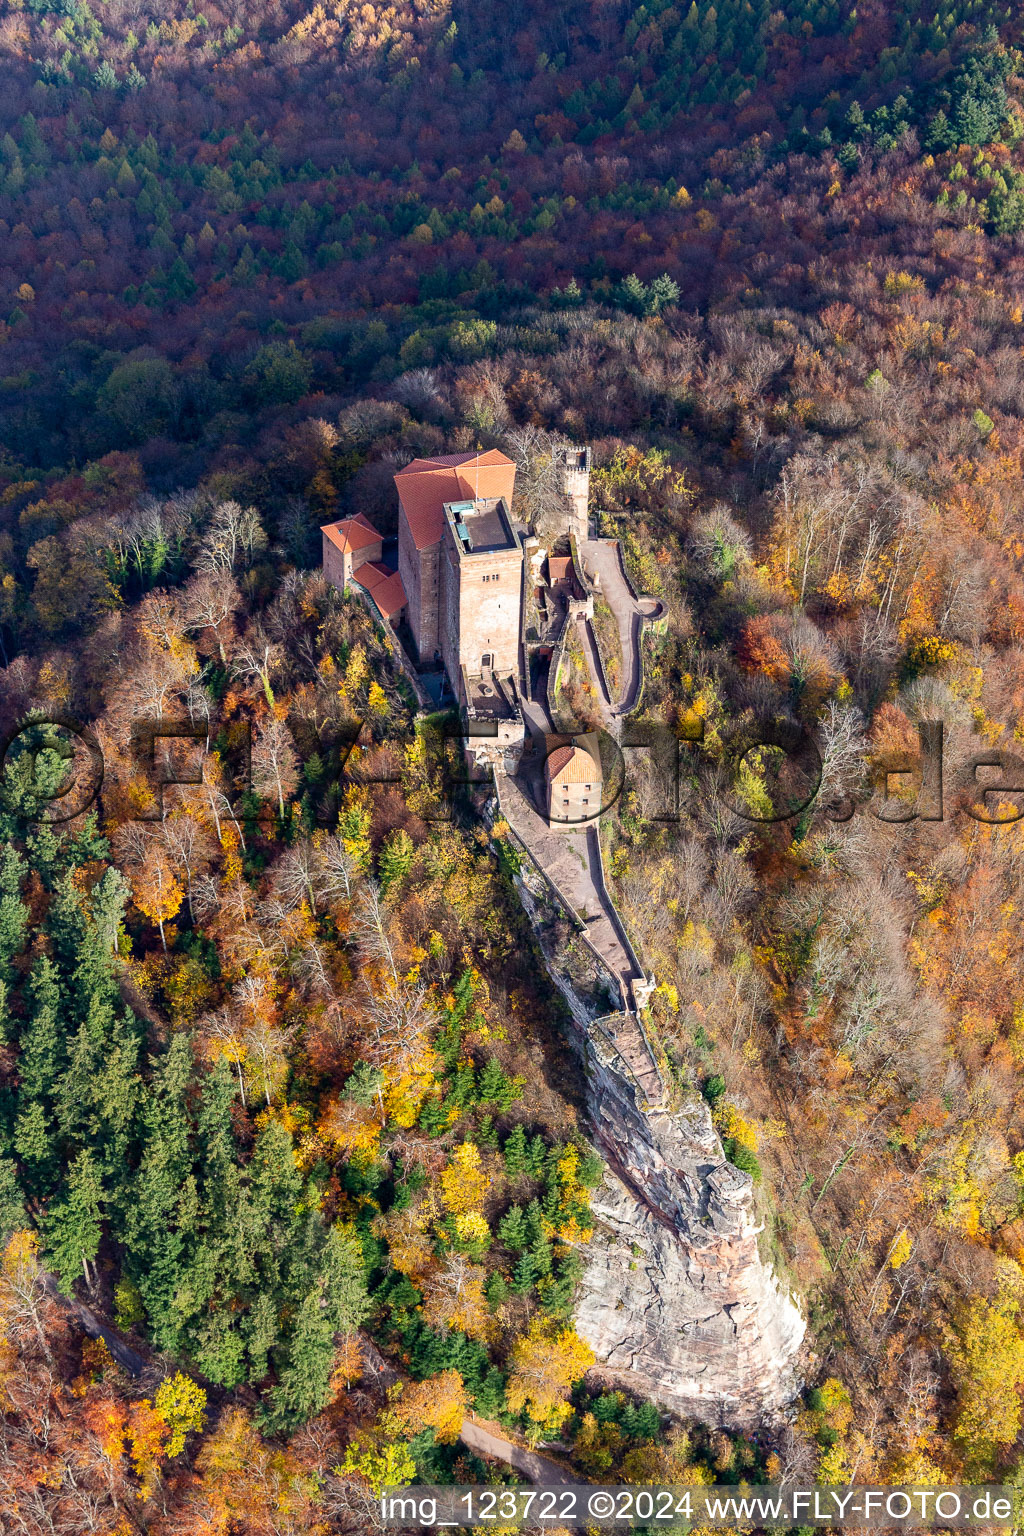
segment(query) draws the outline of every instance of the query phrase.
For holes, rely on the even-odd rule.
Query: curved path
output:
[[[481,1456],[504,1461],[535,1483],[546,1485],[570,1484],[577,1480],[558,1462],[510,1442],[467,1416],[463,1420],[458,1438],[470,1449]]]
[[[513,1443],[466,1415],[458,1436],[467,1447],[481,1456],[505,1462],[533,1482],[546,1485],[569,1484],[576,1480],[560,1463]],[[127,1345],[118,1332],[83,1303],[66,1297],[59,1291],[57,1277],[47,1273],[42,1277],[45,1290],[68,1310],[89,1337],[102,1339],[118,1364],[134,1377],[142,1376],[152,1362]],[[400,1377],[369,1337],[360,1331],[358,1335],[366,1373],[384,1390]]]
[[[42,1285],[46,1292],[76,1320],[87,1336],[93,1339],[102,1339],[114,1360],[131,1375],[137,1377],[143,1374],[150,1362],[127,1344],[120,1334],[112,1325],[101,1318],[88,1306],[74,1298],[67,1297],[60,1291],[57,1276],[45,1272],[42,1277]]]
[[[622,665],[621,685],[618,700],[611,705],[612,718],[628,715],[636,705],[642,680],[641,641],[642,621],[658,610],[655,600],[635,597],[625,578],[618,541],[610,539],[589,539],[579,547],[584,570],[590,579],[596,578],[601,596],[608,606],[618,626]],[[600,672],[595,671],[595,682],[600,693]]]

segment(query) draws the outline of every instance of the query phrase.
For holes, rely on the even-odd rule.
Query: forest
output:
[[[384,1485],[513,1479],[458,1442],[465,1412],[524,1445],[552,1445],[575,1477],[643,1483],[1024,1481],[1024,1015],[1019,914],[1024,892],[1024,25],[1013,6],[833,0],[533,4],[247,0],[6,0],[0,12],[0,1257],[0,1526],[26,1536],[293,1536],[370,1530]],[[809,1318],[802,1391],[791,1420],[750,1432],[680,1419],[608,1382],[572,1321],[601,1179],[564,1012],[515,891],[516,849],[447,789],[405,676],[365,608],[321,575],[319,524],[358,511],[395,533],[394,473],[413,457],[497,446],[517,462],[515,515],[528,527],[551,520],[553,463],[565,442],[592,446],[591,507],[668,623],[648,640],[640,721],[670,727],[687,746],[680,821],[659,820],[656,786],[634,779],[601,827],[614,897],[657,984],[649,1026],[673,1082],[703,1095],[730,1161],[754,1177],[764,1251]],[[740,754],[764,719],[817,740],[823,781],[813,805],[775,820],[766,758]],[[60,809],[70,734],[55,719],[88,731],[104,770],[92,796]],[[81,1326],[83,1307],[110,1321],[143,1365],[135,1376]],[[160,744],[163,788],[138,726],[156,716],[188,720],[193,734]],[[929,721],[942,723],[942,806],[926,764]]]

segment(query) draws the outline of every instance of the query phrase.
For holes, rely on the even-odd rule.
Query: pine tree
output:
[[[533,1178],[541,1178],[544,1172],[548,1154],[548,1149],[541,1134],[537,1133],[531,1138],[526,1155],[526,1169]]]
[[[498,1227],[499,1240],[505,1247],[514,1252],[522,1251],[530,1242],[530,1230],[521,1207],[515,1203],[501,1220]]]
[[[10,1158],[0,1157],[0,1248],[5,1244],[13,1232],[25,1229],[27,1225],[27,1217],[24,1209],[21,1190],[19,1186],[17,1165]]]
[[[19,1108],[14,1127],[13,1148],[22,1164],[22,1180],[29,1194],[39,1199],[51,1190],[59,1173],[59,1162],[56,1142],[50,1122],[42,1102],[27,1100]]]
[[[85,1143],[99,1153],[105,1180],[112,1191],[125,1174],[141,1086],[137,1076],[140,1025],[121,1002],[110,941],[110,929],[120,909],[120,887],[107,883],[102,892],[103,915],[99,922],[87,913],[69,871],[59,876],[46,926],[60,964],[63,998],[60,1023],[78,1022],[70,1040],[66,1067],[53,1090],[57,1138],[68,1154]]]
[[[399,828],[386,838],[381,850],[379,861],[379,880],[381,895],[385,898],[403,882],[411,867],[415,850],[410,836],[403,828]]]
[[[494,1104],[500,1111],[507,1112],[514,1101],[522,1095],[522,1083],[509,1077],[496,1059],[491,1057],[485,1065],[480,1074],[478,1089],[478,1096],[481,1101]]]
[[[509,1292],[509,1285],[504,1275],[496,1271],[488,1279],[483,1288],[489,1305],[492,1311],[496,1312],[507,1299]]]
[[[487,1114],[481,1117],[476,1132],[476,1139],[479,1144],[496,1150],[499,1146],[498,1132],[491,1115]]]
[[[361,1243],[354,1229],[336,1226],[326,1229],[318,1222],[318,1229],[322,1237],[322,1246],[317,1259],[317,1270],[324,1277],[326,1288],[325,1297],[327,1314],[336,1332],[351,1333],[363,1323],[371,1309],[367,1295]]]
[[[326,1281],[321,1281],[302,1299],[287,1345],[276,1353],[277,1383],[271,1394],[271,1406],[264,1415],[267,1426],[276,1430],[286,1429],[314,1416],[327,1401],[334,1354],[334,1328],[324,1306]]]
[[[500,1413],[507,1411],[505,1396],[505,1379],[498,1367],[493,1366],[488,1369],[474,1395],[474,1405],[478,1414],[485,1419],[496,1419]]]
[[[204,1223],[223,1237],[232,1231],[240,1202],[240,1172],[231,1119],[231,1109],[237,1094],[237,1081],[228,1060],[223,1056],[205,1076],[202,1086],[196,1123],[197,1160],[200,1172],[199,1184]]]
[[[666,272],[654,279],[650,286],[647,304],[647,313],[657,315],[665,308],[676,304],[679,298],[680,292],[679,286]]]
[[[10,962],[22,949],[28,928],[29,913],[20,896],[21,884],[26,872],[25,861],[15,849],[9,846],[5,849],[0,866],[0,980],[8,982],[12,979],[13,973]]]
[[[254,1383],[262,1380],[267,1374],[270,1354],[279,1342],[279,1325],[278,1310],[272,1297],[265,1291],[257,1296],[254,1304],[243,1322],[242,1331],[245,1340],[248,1362],[247,1377]]]
[[[65,1035],[60,1026],[60,991],[57,970],[50,958],[44,954],[35,961],[23,990],[30,1015],[21,1032],[17,1066],[22,1097],[34,1100],[49,1099],[52,1095],[60,1072],[65,1064]]]
[[[98,1250],[102,1233],[101,1206],[104,1201],[104,1192],[99,1172],[90,1153],[85,1149],[70,1165],[65,1195],[48,1209],[44,1225],[48,1257],[59,1277],[60,1288],[65,1295],[72,1295],[74,1281],[81,1269],[88,1284],[94,1284],[89,1267]]]
[[[173,1352],[179,1348],[183,1320],[174,1303],[183,1267],[185,1243],[181,1227],[182,1216],[198,1208],[198,1199],[191,1176],[190,1126],[185,1097],[192,1076],[193,1060],[190,1039],[177,1034],[156,1071],[143,1112],[144,1140],[140,1165],[125,1191],[120,1228],[128,1253],[128,1277],[136,1283],[152,1325],[156,1347]]]
[[[644,313],[648,300],[648,288],[634,272],[622,280],[615,292],[615,299],[619,306],[637,315]]]
[[[530,1244],[536,1243],[543,1234],[544,1230],[544,1225],[542,1209],[537,1199],[533,1199],[526,1208],[525,1217]]]
[[[515,1127],[506,1140],[503,1149],[503,1158],[509,1175],[514,1178],[527,1171],[527,1148],[525,1128],[520,1124]]]
[[[532,1261],[535,1276],[542,1277],[549,1275],[552,1268],[553,1256],[551,1244],[546,1235],[541,1233],[534,1241],[529,1250],[529,1255]]]
[[[384,1075],[381,1070],[364,1061],[359,1061],[344,1084],[344,1095],[364,1107],[369,1108],[378,1102],[384,1081]]]
[[[533,1254],[528,1250],[522,1254],[514,1267],[512,1277],[512,1290],[517,1294],[524,1294],[530,1290],[535,1278],[535,1268]]]

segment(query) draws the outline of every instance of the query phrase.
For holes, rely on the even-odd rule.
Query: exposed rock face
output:
[[[706,1103],[695,1093],[671,1111],[647,1107],[611,1044],[612,1030],[594,1027],[603,992],[587,956],[556,940],[555,907],[537,880],[526,871],[515,883],[540,940],[550,974],[568,1005],[586,1067],[591,1138],[607,1163],[606,1178],[594,1197],[595,1228],[575,1326],[598,1355],[604,1374],[681,1414],[734,1427],[752,1426],[778,1414],[797,1395],[796,1365],[806,1326],[799,1310],[759,1254],[751,1177],[726,1161]]]
[[[593,1137],[609,1168],[594,1202],[596,1229],[577,1313],[577,1329],[616,1379],[684,1415],[738,1427],[750,1426],[778,1413],[797,1393],[795,1363],[806,1327],[800,1313],[759,1255],[750,1176],[726,1163],[706,1105],[697,1095],[681,1112],[642,1114],[632,1102],[631,1090],[604,1064],[592,1063]]]

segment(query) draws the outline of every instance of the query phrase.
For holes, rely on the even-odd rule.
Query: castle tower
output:
[[[456,691],[463,671],[471,679],[491,674],[518,675],[523,548],[519,537],[512,524],[509,504],[503,497],[445,502],[445,535],[442,546],[444,603],[439,619],[440,645],[445,667]]]
[[[455,697],[466,705],[495,697],[494,677],[518,676],[524,548],[511,519],[516,465],[502,453],[493,450],[414,460],[394,477],[399,496],[399,571],[407,598],[409,623],[421,662],[441,658]],[[487,692],[474,688],[474,682],[485,684]]]
[[[563,463],[563,491],[571,501],[570,522],[570,534],[574,536],[578,544],[585,542],[588,537],[589,484],[591,464],[591,449],[587,447],[579,448],[571,447],[564,450]]]
[[[445,642],[446,613],[458,596],[444,590],[450,563],[445,557],[446,503],[504,500],[510,508],[514,492],[515,464],[497,450],[415,459],[394,477],[400,503],[398,565],[408,603],[409,621],[419,659],[427,664],[440,651],[448,664],[452,650],[457,658],[459,640]],[[458,670],[448,678],[457,687]]]

